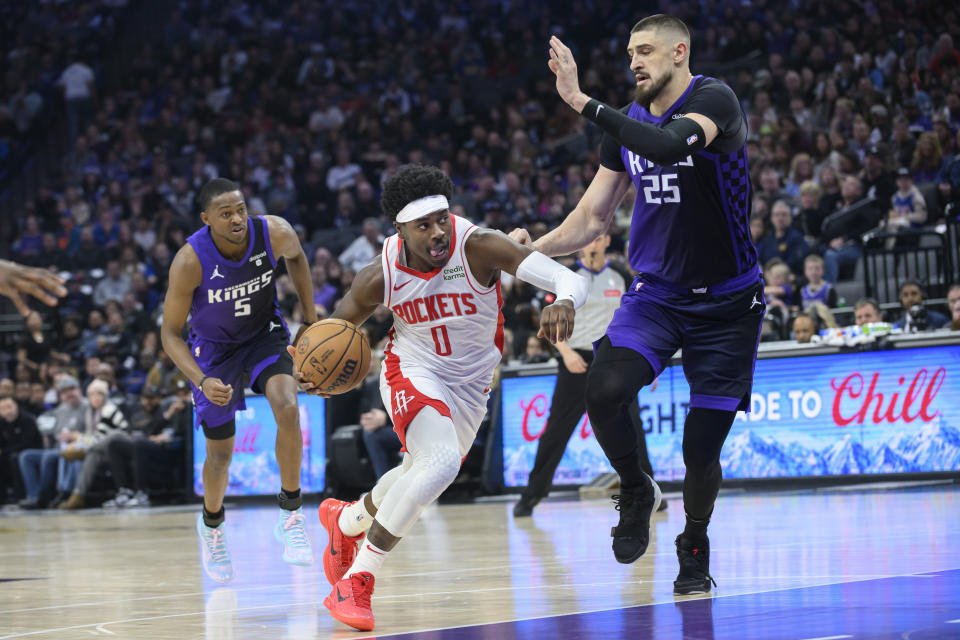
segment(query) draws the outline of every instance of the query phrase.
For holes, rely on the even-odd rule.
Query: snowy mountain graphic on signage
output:
[[[947,425],[942,416],[937,424],[924,425],[919,431],[909,435],[897,433],[873,446],[865,447],[854,435],[849,434],[817,451],[794,441],[787,444],[752,431],[745,431],[726,441],[721,458],[725,478],[752,478],[813,475],[841,475],[865,473],[885,473],[951,471],[960,470],[960,429]]]
[[[903,441],[898,448],[899,453],[912,463],[917,471],[954,471],[960,469],[960,431],[955,427],[949,426],[941,415],[937,424],[927,424],[917,433]]]
[[[855,440],[853,436],[848,434],[829,448],[823,452],[827,473],[831,475],[845,475],[862,473],[868,469],[871,462],[869,454],[860,442]]]

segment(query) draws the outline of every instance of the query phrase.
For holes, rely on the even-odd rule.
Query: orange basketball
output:
[[[344,393],[358,386],[364,379],[369,369],[371,361],[371,351],[366,335],[350,322],[339,319],[326,319],[311,325],[302,335],[296,345],[294,360],[294,366],[304,377],[318,387],[322,393],[335,395]]]

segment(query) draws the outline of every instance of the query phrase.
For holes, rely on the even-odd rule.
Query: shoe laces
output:
[[[621,524],[629,525],[638,523],[641,509],[646,502],[643,498],[642,488],[632,489],[622,488],[620,494],[613,495],[612,498],[615,504],[615,509],[620,512]]]
[[[217,564],[228,562],[229,558],[225,542],[225,536],[222,530],[218,528],[212,528],[206,536],[207,548],[212,561]]]
[[[355,604],[360,607],[370,609],[371,605],[370,598],[373,591],[373,578],[371,574],[366,576],[359,574],[354,574],[350,576],[351,588]]]
[[[287,533],[285,537],[290,545],[296,547],[306,546],[308,544],[305,531],[304,522],[304,517],[301,512],[293,511],[284,520],[282,526]]]

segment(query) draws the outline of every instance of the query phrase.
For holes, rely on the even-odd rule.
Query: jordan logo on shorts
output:
[[[220,273],[219,270],[219,265],[216,265],[214,270],[210,278],[211,280],[217,278],[217,277],[221,278],[225,278],[225,276]]]
[[[408,398],[405,394],[405,390],[400,390],[395,394],[394,403],[395,412],[402,416],[406,411],[409,404],[413,399],[412,397]]]
[[[758,299],[756,294],[754,294],[753,299],[751,303],[750,309],[752,309],[754,306],[761,305],[761,303]]]

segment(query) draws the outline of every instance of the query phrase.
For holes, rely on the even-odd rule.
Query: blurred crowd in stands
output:
[[[26,505],[84,506],[100,468],[111,468],[113,506],[148,502],[150,453],[175,451],[189,431],[189,388],[159,345],[158,324],[170,261],[200,221],[195,199],[201,184],[220,175],[242,184],[250,213],[282,215],[294,225],[308,254],[318,308],[329,313],[392,230],[379,209],[380,184],[404,162],[439,164],[456,184],[451,210],[492,228],[527,227],[535,238],[549,230],[577,203],[596,171],[599,132],[558,100],[546,63],[546,38],[556,32],[575,50],[584,91],[611,104],[624,105],[633,93],[625,48],[630,27],[640,17],[632,6],[610,2],[403,2],[161,1],[150,6],[164,21],[146,37],[123,42],[118,36],[143,4],[118,0],[82,0],[69,3],[9,3],[0,8],[5,73],[0,76],[0,167],[9,181],[54,121],[61,121],[68,150],[11,219],[0,221],[0,254],[20,262],[69,274],[69,292],[56,310],[40,309],[0,338],[6,341],[0,364],[0,501],[23,498]],[[919,306],[924,320],[912,329],[960,328],[960,292],[953,288],[938,308],[925,308],[925,282],[901,283],[901,310],[861,299],[863,245],[920,246],[926,233],[942,233],[960,195],[960,11],[947,2],[881,0],[855,4],[812,0],[732,2],[664,2],[662,9],[685,20],[693,32],[692,70],[726,80],[737,94],[748,117],[753,232],[767,280],[768,315],[763,340],[800,340],[836,323],[838,308],[856,323],[886,320],[907,325]],[[544,294],[520,282],[507,288],[504,312],[510,335],[504,361],[539,362],[552,356],[535,334]],[[611,259],[622,263],[634,192],[628,192],[615,217]],[[278,278],[280,303],[294,330],[303,316],[290,280]],[[381,344],[392,321],[388,310],[380,309],[366,326],[374,345]],[[383,415],[365,418],[371,433],[383,426]]]

